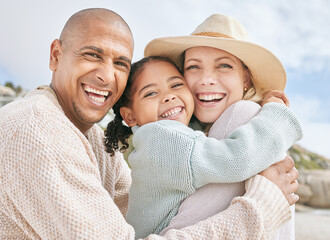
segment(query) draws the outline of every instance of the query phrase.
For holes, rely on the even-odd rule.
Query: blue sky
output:
[[[143,49],[150,40],[157,37],[185,35],[190,34],[205,18],[214,13],[221,13],[235,17],[244,24],[250,35],[251,40],[269,49],[281,60],[287,72],[288,80],[285,92],[289,96],[292,110],[296,113],[302,124],[304,132],[304,138],[298,143],[308,149],[330,158],[330,80],[330,31],[328,25],[330,21],[330,1],[324,0],[315,0],[307,3],[300,0],[279,0],[275,1],[265,0],[175,0],[159,1],[145,0],[133,1],[123,0],[119,1],[99,0],[59,0],[55,1],[35,0],[25,1],[12,0],[2,1],[0,11],[0,28],[2,32],[0,40],[0,84],[10,81],[27,89],[31,89],[42,84],[49,84],[51,79],[51,73],[48,67],[49,51],[52,40],[58,37],[67,19],[75,12],[85,8],[94,7],[103,7],[111,9],[119,13],[131,27],[135,40],[134,62],[143,56]]]

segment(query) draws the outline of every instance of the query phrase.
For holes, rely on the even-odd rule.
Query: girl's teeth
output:
[[[163,114],[162,117],[165,118],[170,117],[168,116],[172,117],[178,114],[182,111],[182,108],[176,108],[174,109],[173,109]]]

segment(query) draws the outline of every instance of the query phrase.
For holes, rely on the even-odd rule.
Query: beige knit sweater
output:
[[[103,132],[97,125],[93,126],[85,136],[66,118],[59,104],[53,91],[46,86],[32,91],[24,98],[0,108],[0,239],[134,239],[134,229],[127,224],[123,216],[126,211],[128,196],[128,189],[131,183],[130,171],[121,154],[112,157],[104,151],[103,140]],[[247,193],[242,197],[235,198],[227,210],[204,221],[180,230],[171,230],[163,237],[152,235],[146,239],[267,239],[280,225],[289,220],[290,216],[290,209],[284,197],[278,188],[266,179],[258,175],[247,181]]]

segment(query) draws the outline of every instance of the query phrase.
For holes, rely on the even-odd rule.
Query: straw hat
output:
[[[144,53],[145,57],[155,55],[167,57],[174,61],[177,65],[181,67],[181,56],[184,51],[192,47],[205,46],[217,48],[230,53],[242,60],[246,66],[248,66],[253,77],[253,84],[264,90],[268,90],[272,89],[277,90],[284,90],[286,83],[286,73],[281,63],[275,55],[263,47],[249,41],[249,38],[246,30],[243,25],[234,18],[219,14],[214,14],[209,17],[192,32],[191,35],[185,36],[157,38],[151,41],[146,47]]]

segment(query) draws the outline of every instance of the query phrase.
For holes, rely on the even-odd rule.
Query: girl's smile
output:
[[[193,113],[194,105],[193,97],[183,77],[174,65],[165,61],[156,60],[145,64],[142,71],[136,78],[133,88],[135,89],[132,97],[131,97],[129,106],[121,108],[120,112],[128,126],[141,126],[147,123],[154,122],[160,120],[175,120],[188,125],[188,124]]]

